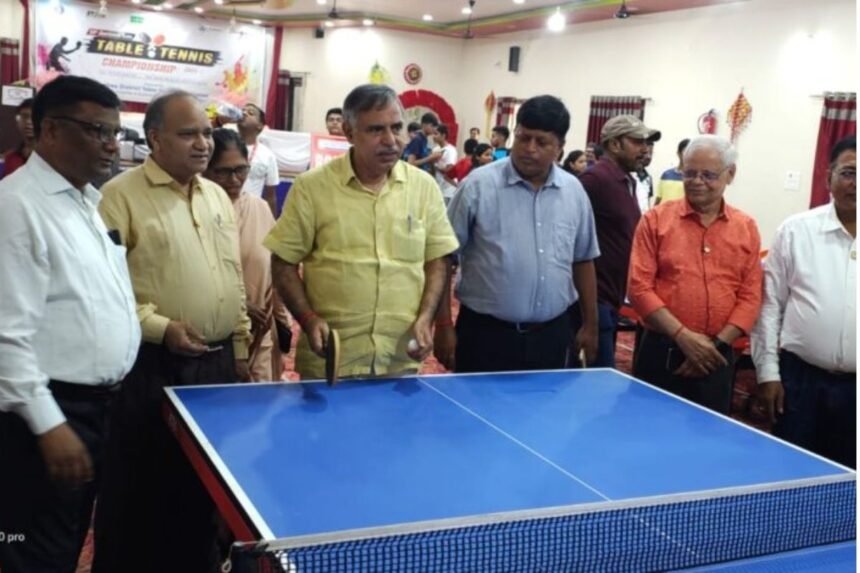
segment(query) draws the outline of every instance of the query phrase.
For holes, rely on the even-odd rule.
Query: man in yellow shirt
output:
[[[344,101],[344,134],[353,145],[349,153],[296,178],[278,223],[263,244],[272,251],[274,284],[305,332],[297,346],[296,369],[303,378],[321,378],[324,374],[324,348],[330,327],[338,330],[342,342],[339,376],[390,375],[415,371],[432,350],[432,320],[448,278],[444,258],[459,246],[447,217],[440,189],[430,175],[400,160],[403,143],[403,112],[396,93],[386,86],[364,85],[355,88]],[[413,337],[418,347],[410,351],[406,348]],[[298,273],[298,264],[303,264],[303,276]]]
[[[105,460],[105,473],[96,511],[94,573],[181,572],[214,570],[214,505],[162,418],[163,386],[226,383],[249,379],[247,359],[250,329],[238,248],[238,237],[234,209],[221,187],[201,177],[213,150],[212,130],[204,110],[189,93],[176,92],[154,99],[145,112],[144,129],[152,153],[143,164],[118,176],[104,186],[100,213],[125,246],[144,341],[135,364],[117,396]]]

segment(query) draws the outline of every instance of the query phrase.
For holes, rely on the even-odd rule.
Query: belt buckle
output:
[[[518,322],[513,324],[515,324],[516,333],[521,334],[527,334],[530,330],[530,326],[529,328],[528,323],[522,323]],[[523,326],[524,324],[528,326]]]

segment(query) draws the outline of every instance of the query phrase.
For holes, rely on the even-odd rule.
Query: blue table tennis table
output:
[[[168,388],[165,409],[166,419],[238,540],[249,554],[270,553],[284,571],[617,571],[834,572],[855,571],[855,472],[611,369],[494,374],[418,376],[394,379],[345,381],[331,388],[323,382],[243,384]]]

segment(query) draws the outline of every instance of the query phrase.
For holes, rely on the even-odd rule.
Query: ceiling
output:
[[[375,26],[384,28],[455,37],[483,37],[520,31],[544,28],[548,17],[557,12],[561,13],[568,25],[616,18],[623,0],[578,0],[563,2],[556,0],[143,0],[141,8],[152,8],[166,4],[170,11],[196,13],[206,17],[231,18],[263,24],[298,28]],[[740,1],[736,0],[628,0],[624,3],[627,13],[632,17],[654,13]],[[126,4],[128,0],[108,0],[113,4]],[[463,12],[471,3],[471,15]]]

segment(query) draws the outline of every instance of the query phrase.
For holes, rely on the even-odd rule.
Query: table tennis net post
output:
[[[856,537],[855,475],[835,476],[745,488],[590,505],[585,511],[578,506],[463,519],[444,526],[431,522],[404,525],[402,529],[386,528],[384,533],[375,537],[369,529],[330,535],[234,545],[231,555],[233,573],[383,572],[463,572],[650,571],[668,571],[762,556],[852,540]]]

